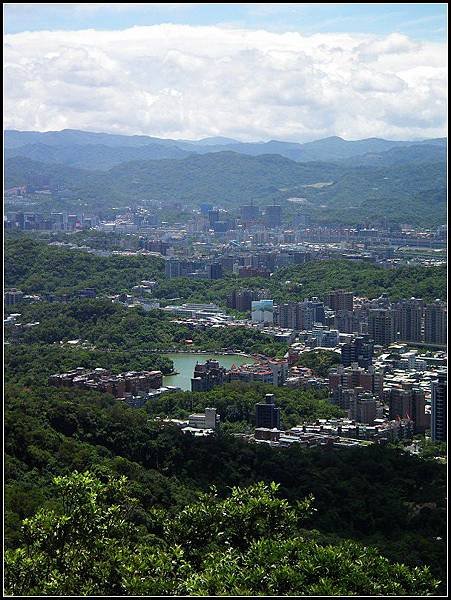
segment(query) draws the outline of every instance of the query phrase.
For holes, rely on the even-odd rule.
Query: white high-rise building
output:
[[[252,301],[251,308],[252,322],[258,323],[269,324],[273,324],[274,318],[274,311],[273,300],[263,299],[264,300]]]

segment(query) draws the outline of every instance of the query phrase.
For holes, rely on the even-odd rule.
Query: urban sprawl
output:
[[[415,434],[429,431],[433,441],[446,441],[447,306],[443,298],[427,302],[415,297],[394,301],[384,294],[374,298],[362,297],[349,290],[332,289],[323,297],[312,297],[296,302],[276,303],[267,289],[246,289],[247,277],[270,278],[278,269],[337,257],[357,262],[367,261],[391,270],[404,265],[434,266],[446,263],[446,225],[423,231],[382,219],[355,227],[314,225],[306,213],[296,214],[288,228],[284,223],[282,206],[270,204],[263,209],[252,204],[240,208],[238,215],[204,202],[184,224],[166,224],[160,207],[129,210],[108,221],[99,217],[60,213],[43,214],[22,212],[6,212],[6,231],[49,232],[53,235],[68,234],[68,240],[52,239],[48,243],[102,256],[139,254],[165,258],[165,278],[218,280],[233,274],[240,285],[227,296],[226,307],[213,303],[161,302],[152,295],[159,282],[144,279],[128,291],[108,297],[127,306],[163,311],[192,329],[243,328],[257,331],[287,346],[285,357],[276,359],[256,354],[248,364],[223,368],[217,360],[202,360],[202,351],[191,348],[192,340],[185,340],[186,350],[200,353],[191,381],[191,392],[204,392],[229,382],[257,382],[303,390],[311,388],[327,390],[330,402],[345,410],[347,418],[303,422],[288,431],[282,428],[274,395],[268,394],[255,407],[254,434],[237,434],[253,442],[275,446],[300,445],[334,447],[411,439]],[[178,391],[175,386],[164,386],[161,371],[112,374],[104,369],[79,369],[50,376],[49,385],[76,387],[107,392],[138,408],[157,395]],[[20,343],[22,332],[38,323],[23,323],[19,307],[25,303],[44,301],[69,302],[70,296],[49,294],[29,295],[16,288],[5,290],[5,305],[18,308],[4,322],[13,342]],[[212,406],[202,414],[191,414],[187,420],[163,419],[162,423],[172,423],[195,435],[211,435],[220,425],[220,416]],[[338,364],[324,377],[315,376],[311,369],[297,365],[303,352],[326,350],[336,353]],[[76,244],[69,235],[81,232],[112,233],[117,241],[115,249]],[[25,201],[34,193],[24,187],[7,190],[7,197]],[[78,298],[97,298],[97,290],[89,288],[77,292]],[[223,348],[224,353],[240,352],[241,348]],[[155,348],[153,352],[172,350]]]

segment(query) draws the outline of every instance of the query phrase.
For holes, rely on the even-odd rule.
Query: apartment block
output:
[[[431,436],[433,441],[447,442],[447,371],[438,372],[438,379],[432,382],[431,410]]]
[[[433,303],[429,304],[425,306],[424,329],[424,342],[432,344],[446,345],[447,341],[447,307],[446,303],[439,300],[437,300]]]
[[[259,428],[280,429],[280,408],[275,406],[274,394],[266,394],[265,398],[265,402],[263,402],[256,404],[256,427]]]
[[[386,346],[395,341],[396,339],[395,316],[394,310],[388,309],[370,309],[368,315],[368,333],[376,345]]]

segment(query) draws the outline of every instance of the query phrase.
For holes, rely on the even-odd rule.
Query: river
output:
[[[203,363],[210,359],[219,361],[220,365],[228,369],[233,365],[239,365],[253,363],[256,361],[252,358],[247,356],[239,355],[200,354],[192,353],[169,353],[162,355],[171,359],[174,364],[174,370],[177,374],[165,376],[163,380],[163,385],[167,386],[169,385],[179,387],[184,391],[191,391],[191,381],[196,363]]]

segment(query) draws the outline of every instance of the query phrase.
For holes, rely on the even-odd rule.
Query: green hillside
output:
[[[346,449],[332,453],[295,447],[277,450],[248,444],[227,434],[201,440],[181,433],[176,427],[162,429],[150,422],[146,410],[132,409],[106,395],[78,390],[7,386],[5,410],[5,482],[7,567],[6,590],[17,595],[38,593],[113,594],[187,592],[186,581],[179,569],[187,559],[190,576],[199,575],[195,589],[200,593],[232,592],[305,594],[309,590],[324,594],[402,594],[433,593],[436,585],[421,567],[430,564],[434,578],[446,578],[445,524],[446,467],[433,460],[425,460],[388,448]],[[128,477],[127,494],[138,499],[124,520],[138,538],[100,527],[111,501],[122,506],[121,494],[100,491],[111,475]],[[312,493],[314,513],[302,511],[303,519],[289,526],[284,517],[289,506],[266,496],[263,489],[256,495],[242,489],[230,498],[230,486],[246,487],[261,481],[279,483],[279,495],[295,507]],[[252,564],[216,562],[221,554],[231,561],[230,551],[248,552],[256,537],[276,539],[281,551],[254,545]],[[73,471],[93,471],[98,500],[89,494],[81,476],[72,476]],[[275,588],[260,576],[268,561],[280,566],[271,570]],[[54,553],[65,530],[64,561],[60,563]],[[218,497],[209,497],[207,505],[198,495],[215,484]],[[369,545],[392,562],[406,563],[409,569],[398,567],[376,557]],[[171,548],[177,542],[184,550],[178,557],[159,552]],[[25,530],[20,530],[21,520],[30,516],[42,509]],[[298,564],[290,561],[294,543],[301,553]],[[81,580],[77,575],[80,555],[86,561]],[[60,481],[65,487],[51,485],[54,476],[70,477]],[[360,560],[359,572],[348,572],[354,560]],[[208,570],[210,551],[215,553],[214,570]],[[171,533],[163,525],[161,518],[173,523]],[[65,504],[59,491],[71,490]],[[301,575],[314,561],[307,580]],[[418,515],[407,508],[420,505]],[[435,509],[420,507],[435,502]],[[122,515],[120,508],[109,514]]]
[[[219,280],[212,281],[183,278],[167,279],[164,275],[164,260],[159,258],[142,256],[120,256],[100,257],[82,252],[53,247],[25,236],[9,235],[5,247],[5,286],[16,287],[27,293],[72,293],[91,286],[99,293],[118,293],[123,290],[128,292],[143,279],[155,279],[159,283],[152,294],[161,301],[177,297],[184,301],[197,302],[218,302],[224,305],[227,297],[234,289],[269,289],[272,298],[278,302],[299,301],[312,296],[324,297],[332,289],[344,289],[373,299],[385,292],[393,300],[415,296],[431,302],[437,298],[446,299],[446,266],[427,267],[421,266],[405,266],[394,269],[386,269],[368,262],[356,262],[348,260],[321,260],[277,270],[271,278],[251,278],[244,280],[232,275]]]
[[[364,166],[357,167],[328,163],[299,163],[277,155],[247,156],[232,152],[220,152],[202,155],[194,155],[179,160],[165,159],[122,163],[105,172],[82,170],[55,164],[45,164],[18,157],[7,159],[5,163],[6,188],[21,185],[48,185],[53,192],[55,200],[64,196],[66,204],[87,207],[93,210],[103,210],[118,206],[141,205],[151,200],[166,203],[180,202],[187,207],[197,206],[202,200],[237,209],[241,204],[252,201],[262,205],[276,200],[286,208],[290,207],[289,198],[300,197],[306,200],[307,211],[316,218],[327,221],[360,222],[364,217],[384,214],[394,220],[409,220],[415,224],[427,225],[445,222],[445,202],[446,176],[445,163],[441,161],[420,164],[412,163],[384,167]],[[331,184],[320,188],[308,186],[324,182]]]

